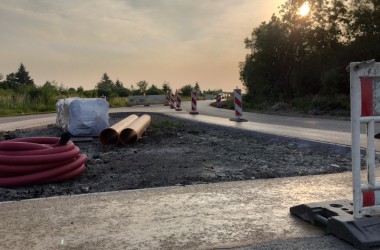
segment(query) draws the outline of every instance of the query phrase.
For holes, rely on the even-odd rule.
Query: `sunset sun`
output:
[[[298,11],[298,14],[302,16],[306,16],[310,11],[310,7],[308,2],[307,1],[303,3],[303,4]]]

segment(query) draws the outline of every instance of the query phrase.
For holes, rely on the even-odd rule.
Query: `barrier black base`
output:
[[[329,233],[352,244],[357,248],[362,249],[369,249],[372,247],[380,246],[380,216],[369,216],[359,219],[354,219],[353,214],[353,205],[351,201],[347,200],[337,200],[333,201],[304,204],[298,205],[290,208],[290,213],[299,217],[314,225],[324,227],[327,231]]]
[[[247,122],[248,120],[241,118],[237,117],[236,118],[232,118],[228,119],[231,121],[240,122]]]

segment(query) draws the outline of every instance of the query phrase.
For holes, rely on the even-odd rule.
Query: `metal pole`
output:
[[[361,218],[362,216],[361,212],[362,206],[361,180],[360,165],[360,128],[361,100],[361,94],[360,81],[357,70],[355,70],[357,63],[350,63],[350,79],[351,111],[351,135],[352,143],[351,147],[352,159],[352,171],[353,179],[352,177],[353,192],[354,218]]]

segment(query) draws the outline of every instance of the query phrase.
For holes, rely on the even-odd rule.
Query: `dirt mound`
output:
[[[86,171],[78,177],[66,182],[40,185],[22,186],[11,188],[0,188],[0,201],[6,201],[63,195],[158,187],[177,185],[186,185],[227,181],[248,180],[266,178],[277,178],[291,176],[323,174],[347,171],[351,169],[350,155],[349,150],[336,149],[332,150],[324,145],[316,145],[302,141],[282,138],[235,130],[199,123],[194,123],[187,121],[152,113],[153,124],[148,128],[147,135],[143,137],[136,143],[129,146],[102,146],[97,138],[82,141],[78,138],[73,138],[74,142],[89,159],[86,165]],[[0,137],[7,139],[40,136],[50,136],[59,137],[62,132],[56,127],[52,125],[33,129],[21,130],[3,133]],[[110,121],[111,125],[127,117],[130,113],[110,114]]]

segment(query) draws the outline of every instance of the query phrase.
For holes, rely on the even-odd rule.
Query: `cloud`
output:
[[[125,82],[148,78],[159,81],[163,79],[170,80],[172,75],[174,81],[194,81],[198,75],[204,75],[205,80],[215,85],[220,79],[223,72],[234,75],[223,76],[227,79],[234,79],[234,86],[238,80],[238,62],[244,60],[245,51],[243,41],[260,22],[269,19],[271,14],[276,11],[274,6],[286,0],[269,1],[235,0],[87,0],[80,1],[74,0],[55,1],[44,0],[1,0],[0,5],[0,28],[3,34],[0,39],[3,48],[0,52],[0,69],[4,75],[16,70],[20,62],[23,62],[32,75],[36,73],[35,79],[42,83],[46,80],[55,80],[66,83],[81,82],[91,89],[104,72]],[[209,77],[205,77],[209,71]]]

